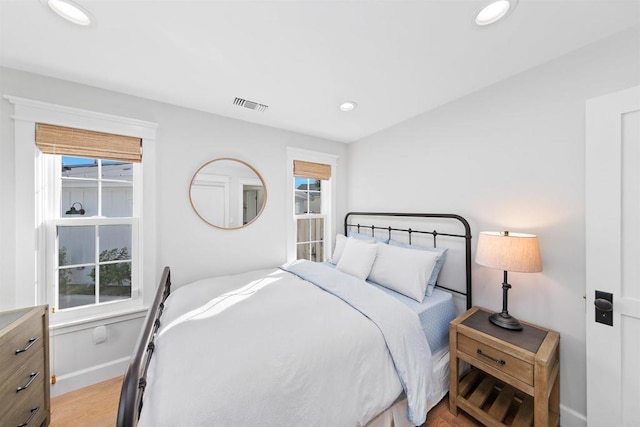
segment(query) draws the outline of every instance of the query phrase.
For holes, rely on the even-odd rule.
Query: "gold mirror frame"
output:
[[[189,189],[189,198],[192,209],[201,220],[213,227],[225,230],[234,230],[243,228],[253,223],[263,212],[267,202],[267,188],[264,180],[260,173],[252,166],[246,162],[235,158],[224,157],[214,159],[205,163],[196,170],[190,182]],[[198,186],[197,181],[208,175],[218,177],[221,181],[216,182],[215,187],[226,178],[228,179],[227,186],[223,189],[225,196],[225,219],[222,225],[216,222],[211,218],[205,218],[206,214],[201,203],[194,200],[194,185]],[[239,188],[237,185],[236,190],[242,187],[242,192],[243,198],[238,198],[235,205],[240,206],[240,200],[243,200],[242,215],[242,225],[226,226],[224,224],[232,219],[234,223],[238,221],[235,217],[229,218],[226,212],[230,210],[231,204],[229,198],[230,191],[229,187],[233,178],[237,178],[240,185],[240,181],[256,180],[260,180],[260,186],[256,185],[248,185],[251,187],[262,187],[262,202],[260,207],[256,206],[256,214],[249,220],[245,222],[244,216],[246,208],[244,202],[244,183]],[[222,161],[235,162],[247,168],[256,177],[243,176],[245,177],[235,177],[224,175],[211,174],[199,175],[205,169],[211,166],[213,163]],[[200,210],[196,207],[196,203],[200,205]],[[258,194],[256,194],[256,202],[258,199]],[[235,190],[235,195],[239,192]]]

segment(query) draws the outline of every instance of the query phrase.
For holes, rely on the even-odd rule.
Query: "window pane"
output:
[[[95,226],[64,227],[58,228],[59,266],[95,263]]]
[[[306,185],[308,184],[308,178],[300,177],[294,177],[294,185],[295,189],[306,189]]]
[[[308,258],[312,261],[319,262],[323,261],[323,246],[324,246],[322,242],[311,243],[311,258]]]
[[[133,183],[125,183],[103,182],[102,187],[102,215],[106,217],[133,217]]]
[[[131,225],[107,225],[105,226],[99,226],[100,245],[99,249],[100,253],[99,258],[99,262],[119,260],[131,260],[131,238],[132,234]]]
[[[319,192],[321,189],[321,182],[322,181],[313,179],[314,180],[309,180],[308,184],[307,185],[307,189],[312,192]]]
[[[297,242],[308,242],[309,240],[310,219],[298,219],[297,222]]]
[[[298,214],[303,214],[308,212],[308,202],[307,204],[308,193],[305,191],[300,191],[296,190],[295,193],[295,213]]]
[[[308,209],[308,213],[321,213],[321,193],[316,191],[310,191],[309,194]]]
[[[131,298],[131,262],[120,262],[110,264],[100,265],[100,287],[99,302],[105,302]]]
[[[102,160],[102,178],[104,179],[123,180],[133,182],[133,164],[123,162],[107,160]]]
[[[95,292],[94,269],[87,267],[79,267],[75,268],[63,268],[59,269],[59,309],[95,304]]]
[[[321,181],[314,179],[296,177],[294,178],[295,192],[295,214],[314,213],[321,213]]]
[[[307,219],[297,219],[297,242],[322,241],[324,236],[324,218],[311,218]]]
[[[70,217],[93,216],[98,215],[98,181],[72,180],[62,179],[61,198],[61,217]],[[84,214],[82,212],[83,208]]]
[[[324,223],[324,219],[320,218],[315,218],[310,220],[310,232],[309,241],[323,241],[324,229],[323,230]]]
[[[297,244],[297,259],[309,259],[310,255],[310,246],[307,242],[302,244]]]
[[[88,158],[83,158],[67,156],[62,156],[62,177],[86,178],[97,179],[98,177],[98,168],[96,159]]]
[[[303,243],[297,244],[297,259],[305,259],[310,260],[315,262],[319,262],[323,261],[323,242],[317,242],[315,243]]]

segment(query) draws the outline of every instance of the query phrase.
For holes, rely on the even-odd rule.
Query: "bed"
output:
[[[428,214],[351,212],[345,216],[344,235],[336,236],[336,248],[329,262],[298,261],[278,267],[200,280],[171,290],[170,268],[165,268],[160,285],[124,379],[118,413],[118,426],[291,425],[369,426],[373,427],[422,425],[428,410],[448,391],[448,325],[456,313],[471,306],[471,281],[470,226],[464,218],[453,214]],[[426,231],[430,223],[444,228]],[[460,262],[451,261],[457,254]]]

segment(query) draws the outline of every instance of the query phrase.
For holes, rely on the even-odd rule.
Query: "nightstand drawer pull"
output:
[[[37,413],[39,411],[40,407],[34,407],[29,411],[31,412],[29,418],[24,422],[18,425],[18,427],[24,427],[28,425],[30,423]]]
[[[39,372],[33,372],[30,374],[30,378],[27,384],[23,386],[15,388],[17,393],[21,391],[25,390],[30,387],[39,374]]]
[[[504,360],[500,359],[496,359],[484,353],[483,353],[481,349],[477,349],[477,354],[491,360],[492,361],[500,365],[505,365],[506,363]]]
[[[33,337],[35,338],[30,338],[26,347],[22,349],[19,349],[15,350],[15,354],[17,354],[25,352],[31,348],[39,338],[40,337]]]

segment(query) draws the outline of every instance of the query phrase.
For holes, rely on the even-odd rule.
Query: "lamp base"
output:
[[[523,329],[523,328],[519,321],[515,318],[508,314],[508,312],[501,313],[496,313],[492,314],[489,318],[490,322],[498,326],[506,329],[519,331]]]

